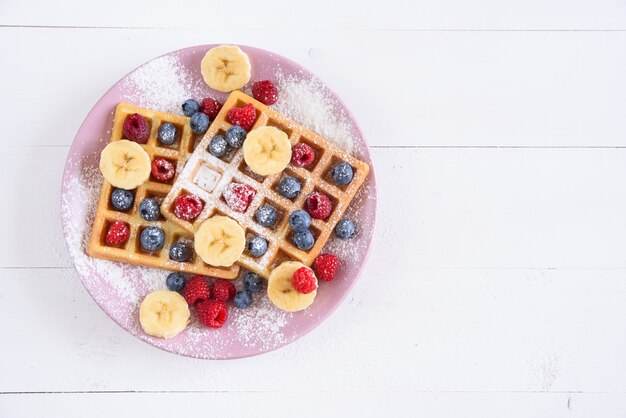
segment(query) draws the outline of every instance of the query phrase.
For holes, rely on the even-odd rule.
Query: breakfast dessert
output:
[[[330,240],[351,240],[357,233],[357,225],[344,215],[369,173],[369,165],[342,148],[270,107],[278,101],[281,92],[271,80],[253,81],[254,68],[247,54],[237,46],[224,45],[208,49],[200,64],[201,77],[212,90],[229,94],[223,103],[214,98],[180,98],[182,116],[121,103],[117,105],[110,142],[100,154],[100,170],[104,178],[87,253],[95,257],[167,270],[164,279],[165,290],[150,291],[139,306],[139,324],[147,335],[160,338],[173,338],[188,326],[194,311],[198,323],[208,328],[219,328],[227,324],[231,307],[242,310],[250,308],[259,293],[280,310],[290,313],[305,310],[314,303],[321,282],[331,282],[343,264],[339,257],[325,249]],[[252,97],[239,89],[251,91]]]
[[[369,166],[313,132],[299,125],[260,102],[240,91],[233,91],[188,161],[163,202],[162,208],[164,217],[195,234],[195,248],[206,263],[216,266],[238,265],[268,280],[274,268],[286,261],[298,261],[310,267],[336,228],[344,232],[342,216],[368,174]],[[228,240],[220,240],[221,232],[206,236],[207,223],[214,224],[216,219],[232,219],[240,226],[236,234],[230,234]],[[241,117],[241,112],[249,112],[250,117]],[[228,257],[232,253],[237,253],[239,257]]]
[[[228,267],[210,266],[194,253],[193,235],[175,223],[169,221],[161,214],[160,203],[170,189],[178,172],[193,149],[194,143],[189,118],[141,108],[122,103],[117,105],[109,144],[105,147],[100,156],[100,169],[104,177],[100,197],[89,244],[87,248],[88,254],[94,257],[144,266],[231,279],[238,276],[238,266]]]

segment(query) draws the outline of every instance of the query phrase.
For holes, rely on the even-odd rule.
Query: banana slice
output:
[[[138,143],[127,140],[112,141],[101,151],[99,167],[105,179],[115,187],[129,190],[137,187],[145,182],[149,178],[151,170],[151,162],[148,154]]]
[[[263,176],[275,174],[284,170],[291,160],[291,145],[286,133],[274,127],[268,126],[265,126],[254,129],[249,132],[243,145],[244,158],[248,166],[256,173]]]
[[[213,89],[223,92],[229,92],[233,90],[239,89],[249,82],[251,75],[251,67],[248,55],[241,50],[238,46],[226,45],[222,45],[213,48],[208,51],[201,62],[201,73],[206,83]]]
[[[246,242],[244,229],[234,220],[228,217],[218,215],[204,221],[194,236],[194,247],[196,252],[202,259],[206,263],[212,266],[219,267],[227,267],[232,265],[242,254],[244,250]]]
[[[269,298],[276,307],[288,312],[294,312],[303,310],[310,306],[316,297],[317,289],[310,293],[306,294],[301,293],[295,290],[292,285],[292,277],[295,271],[302,267],[307,267],[299,262],[291,261],[283,263],[272,271],[268,280],[267,294]]]
[[[189,321],[190,313],[187,303],[183,296],[176,292],[167,290],[155,291],[147,295],[140,305],[140,323],[145,333],[157,337],[170,338],[175,336],[185,329]]]

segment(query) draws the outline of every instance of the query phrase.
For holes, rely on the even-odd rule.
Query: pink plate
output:
[[[122,101],[157,110],[181,113],[180,104],[187,98],[214,97],[222,101],[227,95],[213,91],[203,82],[200,72],[200,62],[206,51],[216,45],[203,45],[175,51],[150,61],[127,75],[107,91],[90,112],[80,128],[69,152],[63,179],[61,213],[64,233],[70,255],[83,284],[96,302],[113,320],[133,335],[161,349],[191,357],[211,359],[228,359],[252,356],[279,348],[296,340],[316,327],[336,309],[357,281],[365,264],[371,243],[376,213],[376,187],[373,169],[346,214],[357,223],[357,237],[344,242],[332,237],[325,250],[337,254],[343,262],[335,281],[321,283],[317,298],[311,307],[303,312],[288,314],[274,307],[264,292],[255,294],[252,306],[244,311],[231,306],[227,323],[221,329],[209,329],[199,324],[193,312],[191,324],[184,332],[169,340],[154,338],[144,334],[138,320],[138,308],[143,297],[152,290],[164,289],[167,272],[91,258],[85,252],[102,180],[98,167],[99,153],[108,141],[115,106]],[[249,56],[252,67],[252,82],[268,78],[277,84],[281,98],[274,108],[341,145],[353,144],[353,154],[372,165],[368,147],[354,118],[342,102],[325,84],[303,67],[283,57],[261,49],[241,46]],[[241,288],[239,280],[234,283]]]

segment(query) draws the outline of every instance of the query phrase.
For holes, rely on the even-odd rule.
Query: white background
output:
[[[479,0],[344,2],[324,0],[262,2],[241,1],[4,1],[0,1],[0,223],[0,417],[15,417],[196,416],[286,416],[563,417],[626,417],[626,4],[622,1],[527,0],[514,2]],[[112,84],[137,65],[171,50],[203,43],[241,43],[272,50],[299,62],[326,80],[354,112],[370,142],[379,183],[379,218],[369,265],[355,289],[340,309],[316,330],[290,346],[262,356],[236,361],[201,361],[169,355],[135,339],[109,320],[85,292],[66,255],[59,219],[59,197],[63,164],[73,137],[90,108]]]

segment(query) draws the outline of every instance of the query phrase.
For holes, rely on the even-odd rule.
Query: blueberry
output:
[[[268,248],[268,241],[264,238],[257,236],[253,236],[248,243],[248,249],[252,256],[256,257],[260,257],[265,254]]]
[[[174,291],[181,291],[184,287],[186,281],[185,277],[182,273],[178,272],[173,272],[168,275],[166,281],[166,285],[169,290]]]
[[[293,241],[298,248],[304,250],[308,250],[312,248],[314,244],[315,240],[311,232],[307,230],[295,232],[293,236]]]
[[[353,168],[349,164],[345,162],[341,162],[334,167],[332,171],[332,178],[337,184],[341,186],[349,184],[353,178]]]
[[[243,144],[246,137],[247,133],[242,127],[235,125],[228,129],[226,133],[225,138],[229,146],[233,148],[240,148]]]
[[[239,291],[235,294],[233,302],[237,308],[244,309],[248,308],[252,303],[252,296],[250,292],[243,290],[244,291]]]
[[[205,133],[208,130],[210,123],[209,119],[207,115],[201,112],[197,112],[192,115],[190,121],[191,130],[195,133],[201,135]]]
[[[172,260],[179,262],[184,262],[188,261],[191,257],[191,250],[190,246],[186,243],[182,241],[175,242],[170,248],[169,255]]]
[[[295,199],[301,191],[301,184],[298,180],[293,177],[289,176],[284,176],[280,181],[277,188],[279,193],[284,197],[291,199]]]
[[[269,205],[266,204],[261,207],[255,212],[255,218],[258,223],[262,226],[268,227],[273,226],[276,222],[277,218],[277,214],[276,209]]]
[[[335,225],[334,232],[337,237],[341,239],[348,239],[354,236],[356,231],[354,223],[348,219],[342,219]]]
[[[227,142],[222,135],[217,135],[212,138],[207,148],[208,152],[212,155],[219,158],[225,155],[227,151]]]
[[[144,229],[141,233],[140,238],[140,242],[143,249],[147,251],[154,251],[158,250],[162,247],[164,243],[165,235],[162,229],[153,226],[149,226]]]
[[[297,232],[303,231],[307,230],[310,225],[311,221],[311,217],[306,211],[302,210],[297,210],[292,212],[289,218],[289,223],[292,229]]]
[[[140,214],[143,219],[149,221],[153,221],[157,220],[161,216],[160,207],[159,203],[153,198],[146,198],[140,203],[139,210]]]
[[[157,138],[160,143],[166,145],[172,145],[176,141],[178,137],[178,133],[175,126],[171,123],[164,123],[159,127],[158,132]]]
[[[183,103],[182,108],[183,112],[185,116],[190,117],[196,113],[200,111],[200,105],[196,100],[192,99],[188,99]]]
[[[258,275],[252,272],[247,272],[243,277],[244,286],[247,291],[253,293],[259,292],[263,286],[263,279]]]
[[[116,209],[121,210],[128,210],[132,205],[134,201],[134,195],[131,191],[123,189],[115,189],[111,195],[111,203]]]

